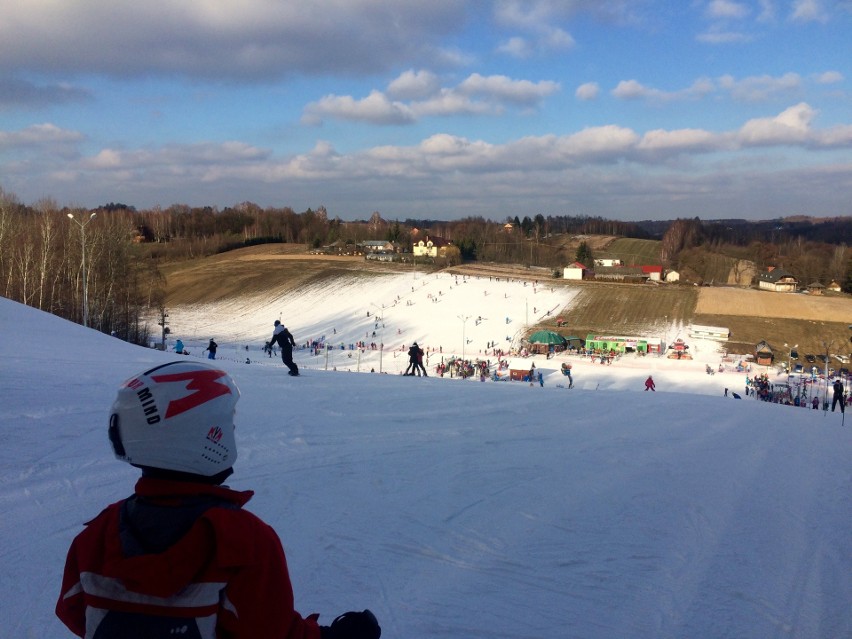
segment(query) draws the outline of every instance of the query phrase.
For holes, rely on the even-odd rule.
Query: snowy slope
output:
[[[239,456],[231,486],[257,491],[248,507],[273,525],[285,544],[300,612],[320,612],[325,622],[346,609],[370,607],[382,621],[384,637],[451,638],[794,637],[852,637],[852,454],[852,429],[839,414],[722,398],[721,385],[741,386],[743,375],[704,375],[696,362],[687,370],[665,360],[578,367],[578,389],[558,388],[555,373],[541,386],[328,371],[302,353],[305,377],[291,380],[278,362],[258,358],[255,341],[265,339],[280,311],[300,341],[335,328],[348,341],[365,330],[360,307],[349,315],[317,298],[281,300],[254,310],[243,305],[238,319],[213,308],[197,315],[210,323],[192,334],[223,343],[221,366],[232,373],[243,392],[237,413]],[[129,375],[176,356],[134,346],[0,298],[0,431],[4,444],[0,450],[0,635],[14,639],[70,636],[53,615],[65,551],[82,524],[108,503],[128,495],[138,472],[112,458],[106,436],[107,413],[117,386]],[[433,303],[454,326],[441,335],[434,316],[394,328],[449,350],[467,307],[443,300]],[[661,393],[638,392],[650,366]],[[246,365],[242,342],[250,343],[252,364]],[[171,312],[175,328],[188,310]]]

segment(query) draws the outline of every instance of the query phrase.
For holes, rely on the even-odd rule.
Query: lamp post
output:
[[[463,327],[463,337],[462,358],[462,362],[466,361],[465,360],[466,335],[465,328],[466,330],[466,323],[470,318],[472,316],[459,315],[458,318],[462,321]]]
[[[791,347],[790,348],[786,342],[784,346],[788,348],[788,375],[789,375],[792,369],[791,370],[792,354],[793,350],[797,349],[798,348],[798,344],[796,344]]]
[[[86,253],[85,230],[86,225],[96,217],[96,213],[94,211],[88,218],[81,222],[71,212],[66,215],[79,226],[81,231],[82,276],[83,284],[83,325],[88,328],[88,299],[87,284],[86,261]]]

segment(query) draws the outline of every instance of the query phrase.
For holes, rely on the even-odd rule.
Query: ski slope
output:
[[[462,316],[476,313],[492,319],[478,335],[467,321],[467,356],[483,342],[506,337],[505,316],[519,324],[525,287],[519,283],[438,283],[437,303],[424,293],[410,298],[419,312],[407,314],[403,293],[418,285],[410,280],[362,290],[345,290],[200,309],[170,309],[172,336],[188,342],[195,358],[211,336],[221,344],[219,364],[233,375],[243,392],[237,410],[238,457],[230,486],[257,491],[248,508],[270,523],[283,539],[300,613],[321,612],[321,623],[348,609],[372,608],[383,626],[383,638],[708,638],[731,637],[837,638],[852,637],[852,425],[841,426],[842,415],[723,397],[723,387],[741,388],[745,375],[703,373],[703,363],[647,358],[601,366],[575,360],[575,390],[562,388],[557,360],[533,359],[546,373],[544,386],[358,373],[342,350],[328,366],[323,358],[297,352],[304,377],[288,378],[282,365],[258,352],[279,313],[299,341],[326,334],[354,341],[368,328],[367,305],[385,303],[385,332],[460,355]],[[0,451],[0,636],[11,639],[71,636],[53,615],[65,553],[72,538],[104,505],[129,495],[138,471],[112,458],[106,434],[108,411],[118,385],[130,375],[177,356],[133,346],[0,297],[0,432],[4,443]],[[531,295],[537,309],[571,303],[541,290]],[[370,352],[360,362],[361,371],[378,368],[378,354]],[[515,295],[513,312],[496,306],[500,294]],[[642,380],[652,371],[659,392],[642,392]],[[382,368],[394,374],[399,360],[386,351]],[[479,310],[470,309],[463,300],[479,300]]]

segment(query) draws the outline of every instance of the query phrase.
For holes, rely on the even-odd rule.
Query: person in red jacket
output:
[[[645,382],[645,391],[652,390],[650,391],[655,391],[655,384],[653,378],[649,375]]]
[[[68,552],[56,614],[76,636],[95,639],[238,639],[379,639],[382,630],[370,610],[342,614],[329,626],[319,626],[317,614],[304,618],[294,609],[294,598],[283,547],[275,531],[258,517],[242,508],[254,493],[233,491],[222,484],[231,473],[237,456],[233,418],[239,391],[230,375],[208,364],[183,361],[158,366],[124,382],[112,407],[108,433],[116,457],[143,470],[132,496],[106,507],[75,537]]]

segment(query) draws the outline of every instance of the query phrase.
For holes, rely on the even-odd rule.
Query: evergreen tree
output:
[[[578,246],[575,258],[577,262],[581,263],[590,269],[594,264],[592,252],[586,241],[582,241]]]

